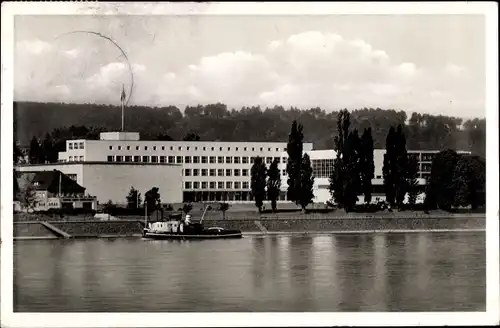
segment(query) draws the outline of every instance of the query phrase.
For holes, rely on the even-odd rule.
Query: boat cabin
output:
[[[164,221],[163,220],[159,221],[153,222],[148,223],[147,227],[151,232],[174,233],[182,233],[190,231],[203,229],[201,223],[195,223],[191,222],[191,218],[188,213],[183,221],[182,217],[182,213],[174,213],[170,214],[168,220]]]

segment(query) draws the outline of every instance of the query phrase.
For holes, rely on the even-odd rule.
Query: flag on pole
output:
[[[126,98],[125,90],[124,89],[124,85],[122,85],[122,87],[121,100],[120,98],[121,102],[124,102]]]
[[[121,117],[122,133],[124,130],[124,112],[125,102],[126,96],[124,88],[124,86],[122,83],[122,87],[121,100]]]

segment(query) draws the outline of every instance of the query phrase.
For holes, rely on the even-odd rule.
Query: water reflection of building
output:
[[[387,254],[386,268],[387,276],[387,284],[388,288],[387,293],[387,306],[389,311],[397,310],[406,311],[411,310],[406,307],[409,302],[408,296],[406,293],[405,285],[407,281],[407,267],[411,264],[406,262],[407,258],[405,253],[407,248],[412,246],[405,244],[405,234],[390,233],[386,234]]]
[[[265,248],[264,244],[265,242],[265,238],[252,238],[252,263],[250,267],[250,274],[253,280],[253,285],[254,289],[253,292],[259,295],[261,290],[264,286],[265,278],[265,266],[266,262],[265,255]]]
[[[363,278],[364,272],[369,265],[370,256],[365,251],[363,247],[363,241],[367,236],[359,234],[347,234],[345,235],[337,235],[335,239],[335,246],[337,250],[338,258],[337,264],[338,270],[338,280],[339,288],[338,292],[342,301],[338,305],[338,311],[363,311],[363,305],[365,301],[365,294]]]
[[[336,258],[335,264],[336,269],[334,286],[335,298],[331,304],[337,307],[333,310],[342,311],[357,312],[369,311],[369,312],[386,310],[386,294],[388,291],[386,263],[386,248],[385,235],[357,234],[347,235],[336,235],[333,241]]]
[[[429,251],[428,246],[428,242],[427,238],[425,234],[418,234],[416,244],[417,260],[417,270],[418,274],[417,275],[416,284],[417,288],[421,290],[425,290],[428,288],[428,284],[431,280],[430,270],[430,266],[428,264],[428,253]]]
[[[313,283],[311,287],[314,293],[313,300],[317,311],[336,311],[341,301],[341,297],[340,293],[342,287],[339,283],[338,277],[339,267],[337,250],[334,239],[337,237],[334,235],[313,236],[311,255],[312,261],[312,271],[311,278]]]
[[[359,283],[358,287],[360,291],[359,295],[360,307],[360,311],[377,311],[378,296],[375,287],[377,280],[375,277],[375,268],[374,264],[375,260],[375,251],[374,234],[361,234],[358,248],[363,253],[361,255],[366,265],[358,265]]]
[[[388,285],[387,278],[388,280],[387,267],[387,250],[386,235],[384,234],[374,235],[373,241],[374,243],[374,278],[375,282],[373,288],[374,288],[373,292],[375,293],[377,301],[376,306],[377,311],[387,311],[387,293]]]
[[[313,261],[314,255],[312,251],[313,238],[309,237],[293,237],[290,242],[291,260],[291,265],[289,268],[291,275],[291,279],[290,283],[293,287],[292,296],[293,303],[292,308],[296,311],[309,307],[309,308],[313,305],[314,297],[312,289],[312,284],[314,283],[312,266],[314,265]]]

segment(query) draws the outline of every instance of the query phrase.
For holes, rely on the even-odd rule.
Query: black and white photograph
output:
[[[159,2],[45,3],[13,2],[2,4],[1,266],[1,323],[7,327],[288,326],[381,325],[490,325],[499,324],[498,121],[498,4],[483,2],[417,3],[311,3]]]

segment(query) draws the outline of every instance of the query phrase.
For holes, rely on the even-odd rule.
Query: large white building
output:
[[[262,157],[267,165],[271,164],[274,159],[278,160],[283,179],[286,186],[285,174],[287,157],[286,143],[274,142],[234,142],[190,141],[150,141],[140,140],[139,133],[123,132],[109,132],[100,134],[100,140],[68,140],[66,146],[66,152],[59,153],[59,160],[65,163],[84,162],[175,164],[182,165],[182,188],[184,202],[197,201],[250,201],[250,171],[254,158],[258,156]],[[303,143],[304,151],[312,151],[312,143]],[[285,192],[281,193],[280,199],[285,201]]]
[[[155,186],[159,187],[163,202],[168,203],[198,201],[216,201],[243,202],[252,200],[250,189],[250,170],[256,156],[262,157],[268,166],[277,158],[282,179],[280,200],[285,202],[287,185],[286,164],[288,155],[285,142],[235,142],[203,141],[154,141],[140,140],[139,133],[127,132],[108,132],[100,134],[100,140],[67,140],[66,151],[59,153],[59,163],[48,165],[38,165],[40,170],[48,170],[57,169],[75,178],[77,182],[98,198],[100,202],[110,199],[123,202],[126,194],[132,185],[141,190]],[[313,143],[303,143],[303,150],[310,156],[315,177],[314,202],[323,203],[331,199],[328,187],[336,154],[334,150],[313,150]],[[423,185],[430,174],[432,158],[438,151],[413,151],[408,152],[417,157],[419,164],[419,184]],[[373,181],[374,188],[373,197],[383,197],[383,180],[382,173],[384,150],[374,150],[375,175]],[[36,166],[29,165],[29,170]]]

